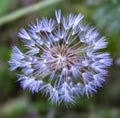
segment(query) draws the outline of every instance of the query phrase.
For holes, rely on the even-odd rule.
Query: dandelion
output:
[[[61,102],[68,103],[75,103],[76,98],[85,95],[88,97],[94,93],[96,93],[98,88],[101,87],[105,79],[104,79],[107,74],[106,68],[110,66],[112,62],[112,60],[107,52],[100,52],[99,50],[103,49],[107,47],[107,43],[105,37],[100,37],[100,34],[92,27],[88,25],[84,25],[82,20],[84,16],[81,14],[75,15],[71,13],[67,16],[62,16],[60,10],[55,11],[55,19],[51,19],[43,18],[40,20],[37,19],[35,24],[29,26],[29,30],[21,29],[18,35],[23,42],[26,51],[25,53],[21,52],[15,45],[13,48],[10,61],[9,62],[11,71],[20,68],[23,74],[18,74],[19,78],[18,80],[20,83],[23,89],[27,88],[34,93],[35,92],[40,92],[47,96],[49,96],[49,100],[54,103],[60,104]]]

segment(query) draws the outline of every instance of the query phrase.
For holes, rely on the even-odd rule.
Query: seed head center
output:
[[[59,46],[54,46],[52,47],[47,50],[45,55],[47,55],[43,58],[45,58],[47,67],[52,70],[59,70],[65,67],[69,67],[69,68],[73,65],[74,65],[77,59],[77,57],[74,52],[74,50],[70,49],[68,46],[64,45],[57,45]]]

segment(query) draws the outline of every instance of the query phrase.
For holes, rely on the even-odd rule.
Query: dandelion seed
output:
[[[50,20],[46,18],[39,20],[37,19],[35,24],[31,25],[28,31],[22,28],[18,35],[23,42],[26,49],[26,53],[22,53],[15,45],[13,48],[10,61],[9,62],[11,71],[16,69],[20,68],[22,72],[19,76],[18,82],[19,80],[23,89],[29,88],[28,89],[33,92],[40,92],[47,96],[49,95],[49,99],[53,103],[61,104],[61,102],[70,103],[75,103],[75,99],[84,95],[88,96],[96,93],[98,88],[101,87],[104,81],[104,77],[106,76],[107,72],[106,68],[110,66],[112,62],[112,60],[107,52],[103,53],[98,51],[107,47],[107,43],[104,36],[100,38],[99,33],[92,27],[83,24],[82,20],[84,15],[80,14],[78,15],[70,14],[66,17],[61,15],[61,11],[59,10],[55,12],[55,18]]]

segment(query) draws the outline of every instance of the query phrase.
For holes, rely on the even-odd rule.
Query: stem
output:
[[[53,4],[62,1],[60,0],[44,0],[46,1],[42,1],[29,6],[24,8],[19,9],[15,11],[0,18],[0,25],[2,25],[9,22],[17,19],[31,13],[39,10],[43,8]]]

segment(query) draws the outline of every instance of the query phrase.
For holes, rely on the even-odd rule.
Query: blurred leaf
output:
[[[51,104],[47,101],[48,102],[42,101],[39,101],[35,102],[35,107],[40,111],[44,113],[45,112],[49,109],[50,105]]]
[[[19,115],[24,113],[25,111],[26,113],[26,109],[27,111],[30,107],[29,108],[29,104],[27,100],[27,99],[22,97],[21,99],[21,97],[16,99],[10,100],[5,104],[4,103],[0,109],[0,117],[4,118],[3,117],[11,118],[9,117],[13,118],[15,115],[16,117],[15,118],[19,118],[17,116],[21,116]]]
[[[100,30],[101,30],[102,33],[106,35],[109,43],[109,48],[108,48],[111,53],[113,57],[117,57],[117,59],[120,55],[119,50],[120,52],[120,42],[119,38],[120,30],[120,5],[117,0],[116,1],[116,2],[112,0],[111,1],[105,0],[107,1],[103,0],[94,10],[93,15],[92,13],[92,18],[95,23],[96,23],[96,27]]]
[[[7,61],[9,59],[10,49],[6,46],[1,46],[0,49],[0,55],[1,59],[3,59]]]
[[[87,118],[120,118],[120,109],[114,108],[94,108],[88,116]]]
[[[97,7],[93,14],[93,18],[99,28],[99,29],[103,30],[104,29],[106,33],[111,34],[109,35],[116,34],[120,33],[120,24],[119,26],[120,22],[120,5],[118,4],[114,4],[110,2],[106,3],[101,4],[99,7]]]
[[[0,18],[0,25],[2,25],[6,23],[17,19],[24,16],[36,11],[37,11],[43,8],[48,6],[59,2],[63,0],[48,0],[50,1],[46,0],[44,1],[40,1],[37,3],[30,5],[27,7],[22,8],[15,11],[11,13]]]
[[[0,17],[2,15],[8,10],[9,6],[10,0],[0,0]]]

